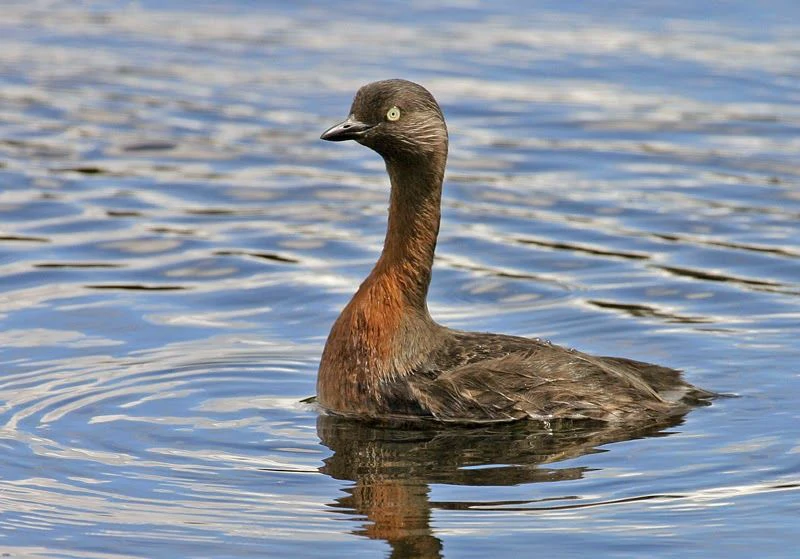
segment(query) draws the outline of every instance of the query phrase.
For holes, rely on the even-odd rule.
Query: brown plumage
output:
[[[707,402],[714,394],[687,384],[676,370],[621,358],[593,356],[539,340],[495,334],[456,331],[437,324],[429,315],[426,300],[440,220],[441,193],[448,148],[447,130],[441,110],[431,94],[421,86],[404,80],[388,80],[368,84],[357,91],[348,119],[324,132],[321,139],[332,141],[354,140],[378,152],[384,158],[391,183],[389,218],[383,252],[372,271],[334,323],[322,355],[317,384],[318,402],[328,411],[343,415],[374,418],[415,418],[464,423],[479,423],[528,419],[542,420],[583,419],[611,422],[644,421],[687,412],[690,406]]]

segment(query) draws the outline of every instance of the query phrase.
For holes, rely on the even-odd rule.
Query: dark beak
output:
[[[344,121],[335,125],[324,132],[320,137],[322,140],[333,141],[357,140],[363,136],[373,125],[366,124],[356,119],[351,115]]]

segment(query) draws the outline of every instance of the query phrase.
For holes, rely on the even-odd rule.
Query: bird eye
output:
[[[398,107],[394,106],[393,107],[389,109],[386,115],[387,120],[391,121],[395,121],[399,120],[400,116],[400,110]]]

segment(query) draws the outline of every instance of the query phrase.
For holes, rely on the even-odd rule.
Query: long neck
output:
[[[383,252],[375,266],[332,327],[321,361],[317,385],[319,401],[324,407],[344,413],[385,414],[391,407],[383,398],[381,383],[411,373],[435,346],[439,329],[428,313],[426,299],[439,226],[441,191],[446,153],[432,158],[399,161],[387,159],[387,169],[391,179],[391,191],[388,227]]]
[[[383,251],[372,272],[372,276],[391,275],[397,280],[408,305],[427,314],[426,298],[431,278],[431,272],[439,228],[442,185],[446,154],[437,156],[408,160],[387,160],[386,164],[391,183],[391,189],[388,224]]]

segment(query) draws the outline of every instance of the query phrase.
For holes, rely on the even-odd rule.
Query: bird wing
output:
[[[409,386],[417,401],[436,418],[445,421],[480,421],[483,417],[496,421],[508,421],[526,418],[543,420],[564,419],[584,419],[609,421],[675,413],[675,403],[663,398],[649,380],[660,373],[671,378],[660,382],[666,386],[674,386],[679,374],[671,369],[627,360],[600,358],[550,345],[545,351],[541,346],[530,352],[516,352],[500,357],[471,362],[435,375],[412,376],[409,380]],[[641,375],[642,366],[648,374]]]

